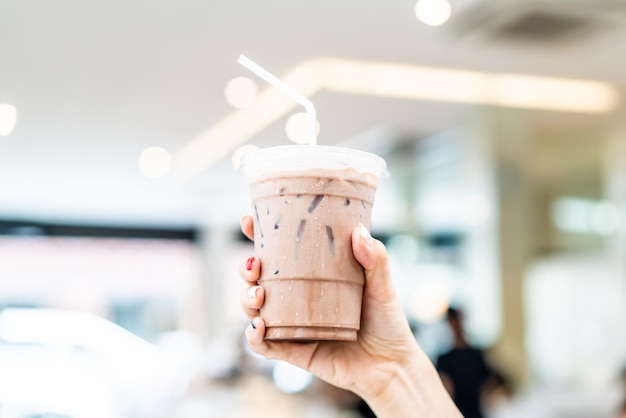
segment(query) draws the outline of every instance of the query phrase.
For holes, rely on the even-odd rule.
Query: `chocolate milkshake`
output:
[[[359,222],[370,228],[371,212],[379,177],[385,170],[384,161],[377,156],[359,151],[334,147],[288,146],[256,151],[244,157],[241,170],[249,180],[255,228],[255,251],[262,265],[259,283],[265,290],[265,302],[260,312],[267,326],[265,338],[276,340],[356,340],[360,322],[361,304],[364,280],[363,268],[354,258],[351,245],[351,234]]]

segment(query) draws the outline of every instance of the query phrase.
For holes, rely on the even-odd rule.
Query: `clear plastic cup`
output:
[[[256,256],[260,258],[262,266],[259,284],[265,288],[265,302],[260,313],[266,324],[266,340],[332,340],[355,341],[360,327],[361,305],[364,281],[363,269],[353,256],[351,241],[352,231],[360,222],[370,229],[372,208],[379,179],[386,174],[386,162],[378,156],[363,151],[329,146],[293,145],[262,149],[243,155],[239,171],[249,183],[255,230],[254,242]]]

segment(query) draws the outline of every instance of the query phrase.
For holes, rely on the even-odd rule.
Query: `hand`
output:
[[[264,289],[257,285],[261,266],[259,259],[251,257],[241,262],[240,273],[249,285],[242,294],[241,302],[246,315],[253,319],[252,324],[246,330],[246,338],[251,348],[256,352],[269,358],[284,360],[309,371],[329,383],[354,392],[366,399],[373,397],[382,392],[396,376],[398,367],[402,368],[423,355],[411,332],[405,315],[397,299],[389,271],[386,249],[380,241],[373,239],[365,227],[359,224],[352,232],[352,244],[354,255],[364,268],[365,274],[361,327],[356,342],[315,342],[309,343],[264,341],[265,325],[259,314],[259,309],[264,303]],[[241,219],[242,232],[252,240],[253,234],[253,221],[249,215]]]

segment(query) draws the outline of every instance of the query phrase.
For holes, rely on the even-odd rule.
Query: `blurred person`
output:
[[[364,400],[378,418],[428,417],[463,418],[445,388],[433,364],[419,346],[410,329],[408,322],[395,291],[389,269],[386,249],[380,241],[372,238],[369,232],[362,224],[354,228],[351,238],[354,256],[364,268],[365,276],[362,311],[362,324],[356,342],[337,342],[329,341],[308,343],[264,340],[265,326],[263,319],[259,317],[259,310],[264,301],[264,289],[256,284],[262,267],[259,259],[253,256],[249,257],[240,264],[240,274],[248,284],[241,297],[242,308],[251,321],[245,332],[247,341],[252,350],[268,358],[285,360],[312,373],[321,379],[337,387],[351,391]],[[242,231],[248,238],[253,239],[253,222],[251,216],[244,216],[241,221]]]
[[[452,397],[455,403],[465,418],[484,418],[484,413],[482,403],[487,389],[492,388],[498,381],[495,375],[487,364],[482,351],[476,347],[470,345],[466,339],[462,324],[462,311],[451,307],[447,310],[446,320],[453,334],[453,344],[451,350],[437,357],[436,366],[444,385]]]

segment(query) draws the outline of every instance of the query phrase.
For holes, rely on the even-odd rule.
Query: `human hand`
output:
[[[352,235],[352,246],[355,258],[364,268],[365,275],[361,327],[356,342],[341,342],[325,341],[308,343],[264,340],[265,326],[263,319],[259,317],[259,310],[263,304],[265,294],[263,288],[257,285],[261,267],[259,258],[249,257],[240,264],[240,273],[248,285],[242,294],[241,301],[244,312],[253,320],[246,330],[247,341],[254,351],[269,358],[284,360],[308,371],[330,384],[352,391],[365,399],[370,399],[383,391],[396,376],[399,368],[403,368],[423,355],[410,330],[407,319],[397,298],[390,274],[386,249],[380,241],[373,239],[365,227],[360,225],[354,228]],[[253,219],[246,215],[241,222],[242,232],[253,240]]]

